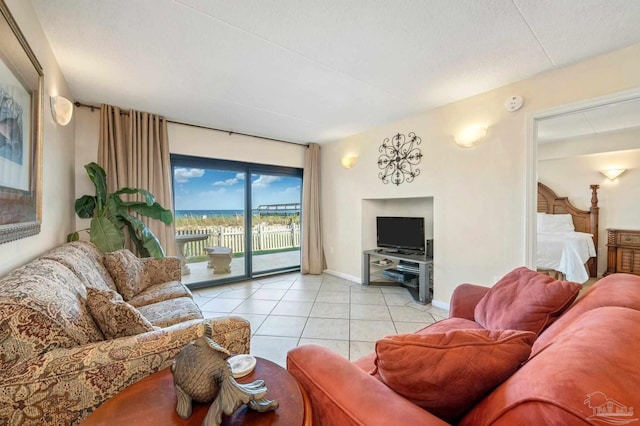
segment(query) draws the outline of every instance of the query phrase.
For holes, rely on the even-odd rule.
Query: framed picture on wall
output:
[[[41,193],[43,109],[43,73],[42,68],[3,0],[0,0],[0,236],[0,244],[39,233],[42,218]]]

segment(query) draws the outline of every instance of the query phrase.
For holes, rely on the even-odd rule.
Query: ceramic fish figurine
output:
[[[233,377],[230,366],[226,360],[230,355],[228,351],[213,341],[212,337],[213,333],[211,325],[206,323],[204,335],[186,346],[176,357],[171,367],[177,398],[176,412],[181,418],[186,419],[192,415],[192,401],[203,403],[213,402],[202,424],[204,426],[217,426],[221,424],[222,413],[230,415],[243,404],[247,404],[250,409],[260,412],[275,410],[278,406],[278,401],[265,399],[267,388],[261,379],[248,384],[238,384]]]

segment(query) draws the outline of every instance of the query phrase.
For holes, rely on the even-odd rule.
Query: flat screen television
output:
[[[424,218],[418,217],[377,217],[377,247],[390,248],[399,250],[416,251],[425,252],[425,246]]]

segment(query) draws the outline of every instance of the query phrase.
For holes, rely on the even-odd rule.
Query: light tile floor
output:
[[[448,312],[431,306],[415,303],[407,290],[398,286],[368,287],[329,275],[303,275],[299,273],[294,273],[194,290],[194,297],[207,319],[234,314],[251,322],[251,354],[269,359],[283,366],[286,364],[286,353],[291,349],[300,345],[313,343],[325,346],[351,360],[355,360],[366,354],[373,352],[375,341],[389,334],[414,332],[434,322],[448,317]]]

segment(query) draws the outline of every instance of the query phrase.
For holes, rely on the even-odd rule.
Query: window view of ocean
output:
[[[238,170],[174,166],[174,214],[176,235],[184,236],[181,250],[192,272],[190,283],[223,279],[240,279],[251,273],[259,273],[277,271],[300,267],[301,203],[302,177],[300,173],[275,167],[274,174],[249,172],[248,167],[238,167]],[[214,277],[208,265],[209,261],[207,247],[220,247],[229,248],[233,254],[232,273],[220,273]],[[246,257],[251,257],[251,268],[246,271]],[[196,235],[194,241],[189,235]]]

